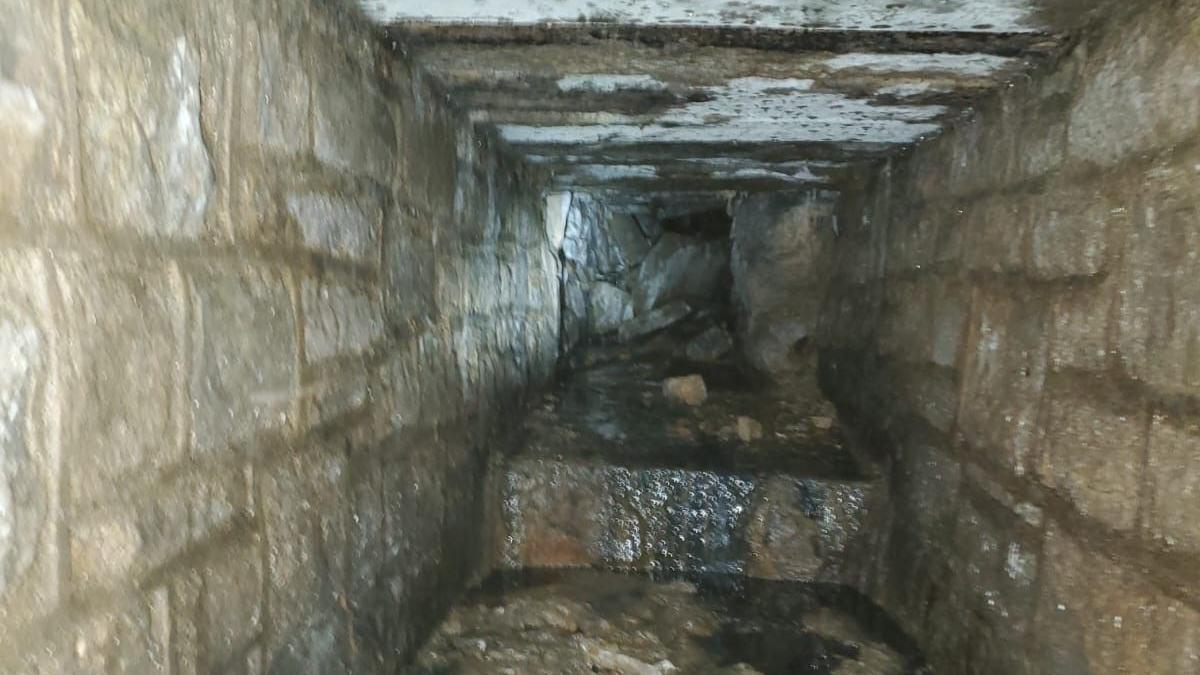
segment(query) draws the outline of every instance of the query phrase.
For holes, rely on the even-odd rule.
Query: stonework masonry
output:
[[[386,671],[420,639],[458,589],[486,565],[489,468],[513,411],[553,370],[558,354],[558,259],[545,238],[537,176],[511,164],[346,5],[296,0],[234,1],[0,0],[4,37],[0,44],[0,570],[0,673],[322,673]]]
[[[1200,359],[1196,331],[1200,294],[1200,8],[1193,2],[1166,0],[1086,33],[1057,67],[1014,86],[941,138],[889,163],[842,203],[833,286],[820,331],[823,384],[845,414],[867,429],[866,439],[890,466],[891,504],[883,514],[851,580],[888,608],[920,640],[939,673],[1200,673],[1200,430]]]

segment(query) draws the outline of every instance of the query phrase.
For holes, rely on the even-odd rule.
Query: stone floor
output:
[[[697,362],[685,359],[678,332],[666,332],[644,343],[587,349],[572,374],[530,415],[523,455],[644,466],[663,466],[746,473],[769,472],[842,479],[862,478],[862,469],[850,454],[834,408],[817,387],[815,375],[772,387],[731,358],[710,362]],[[669,376],[702,375],[707,389],[707,399],[697,407],[675,404],[663,395],[662,383]],[[760,428],[751,440],[739,437],[739,417]]]
[[[656,581],[648,577],[583,570],[499,574],[468,595],[435,632],[407,675],[668,675],[789,675],[799,673],[823,675],[914,675],[927,673],[910,643],[871,603],[843,588],[825,585],[765,581],[718,575]]]
[[[594,567],[644,572],[739,573],[756,577],[805,581],[836,581],[849,543],[859,531],[877,481],[852,452],[831,404],[821,394],[812,375],[784,387],[772,386],[730,359],[696,363],[680,356],[692,328],[682,325],[647,342],[587,350],[569,378],[528,419],[522,451],[507,459],[503,498],[506,539],[504,562],[507,567]],[[703,401],[688,405],[669,399],[662,383],[679,375],[703,376],[707,393]]]

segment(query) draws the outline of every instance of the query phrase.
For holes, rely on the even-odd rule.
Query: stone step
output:
[[[507,461],[503,491],[506,536],[503,562],[509,568],[596,567],[634,571],[733,573],[762,578],[809,581],[837,581],[847,545],[861,529],[876,481],[864,473],[847,448],[832,410],[813,384],[780,391],[757,388],[730,368],[702,367],[709,397],[696,408],[671,403],[661,390],[664,378],[690,369],[664,361],[619,360],[597,365],[578,373],[529,419],[525,449]],[[752,416],[755,423],[738,425],[738,419]]]
[[[787,476],[760,476],[689,469],[626,466],[525,457],[509,462],[504,488],[504,515],[507,532],[504,564],[510,568],[547,567],[597,567],[643,571],[737,573],[760,578],[812,581],[836,581],[848,542],[860,531],[875,482]]]

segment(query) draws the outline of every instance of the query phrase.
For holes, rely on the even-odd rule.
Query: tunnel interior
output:
[[[1195,0],[805,0],[801,1],[211,0],[0,0],[0,513],[0,673],[616,675],[1181,675],[1200,672],[1200,8]]]

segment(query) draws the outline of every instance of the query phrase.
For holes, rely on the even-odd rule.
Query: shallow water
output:
[[[817,388],[815,374],[781,386],[770,386],[731,361],[722,363],[694,363],[678,357],[678,350],[616,347],[588,351],[587,362],[573,371],[528,419],[522,454],[637,467],[654,466],[745,474],[782,475],[847,480],[864,479],[862,468],[850,452],[833,407]],[[693,408],[670,403],[661,392],[664,378],[697,373],[705,379],[709,398],[701,405]],[[763,437],[749,442],[738,438],[735,429],[739,417],[745,416],[762,425]]]
[[[468,595],[435,632],[407,673],[413,675],[562,675],[604,673],[618,675],[790,675],[794,673],[821,675],[918,675],[927,673],[910,642],[877,607],[847,588],[828,585],[752,580],[726,575],[651,577],[587,570],[500,572]]]

